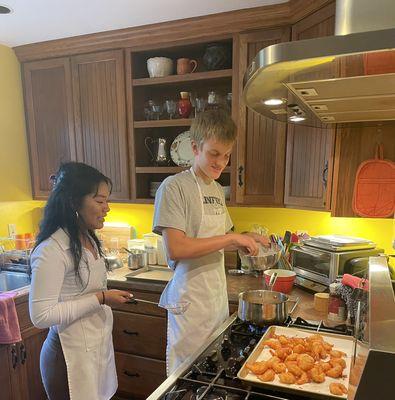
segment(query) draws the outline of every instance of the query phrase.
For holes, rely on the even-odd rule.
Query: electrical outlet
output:
[[[9,237],[14,238],[16,234],[16,225],[14,224],[8,224],[8,231]]]

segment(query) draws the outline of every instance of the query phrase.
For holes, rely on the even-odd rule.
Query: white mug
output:
[[[150,77],[164,77],[172,74],[173,72],[173,60],[169,58],[165,57],[152,57],[154,58],[149,58],[147,61],[147,66],[148,72]]]

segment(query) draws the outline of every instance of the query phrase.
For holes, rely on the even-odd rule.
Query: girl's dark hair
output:
[[[106,183],[109,187],[111,193],[112,185],[111,180],[96,169],[84,163],[72,162],[68,162],[61,165],[56,175],[53,179],[53,188],[44,210],[44,216],[40,224],[40,230],[36,239],[35,248],[41,243],[47,239],[61,227],[68,234],[70,241],[70,247],[76,275],[82,284],[79,268],[82,255],[82,247],[80,236],[82,232],[81,225],[81,216],[78,215],[78,210],[81,208],[83,199],[86,195],[92,194],[96,194],[100,183]],[[93,230],[88,230],[88,234],[96,244],[100,255],[103,256],[101,245]]]

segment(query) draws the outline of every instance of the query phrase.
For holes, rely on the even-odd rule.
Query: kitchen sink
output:
[[[173,275],[173,271],[167,267],[153,266],[149,265],[140,269],[133,271],[126,275],[127,280],[131,280],[136,279],[141,280],[163,282],[167,282],[171,279]]]
[[[30,285],[30,278],[28,274],[19,272],[7,271],[0,271],[0,293],[9,291],[21,288]]]

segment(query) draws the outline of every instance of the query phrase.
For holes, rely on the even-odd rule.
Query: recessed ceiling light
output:
[[[263,103],[268,106],[274,106],[283,104],[285,101],[284,99],[272,98],[270,99],[264,100]]]
[[[301,116],[293,115],[294,116],[290,116],[289,119],[292,122],[298,122],[303,121],[307,118]]]
[[[0,14],[7,14],[11,13],[11,9],[5,5],[0,5]]]

